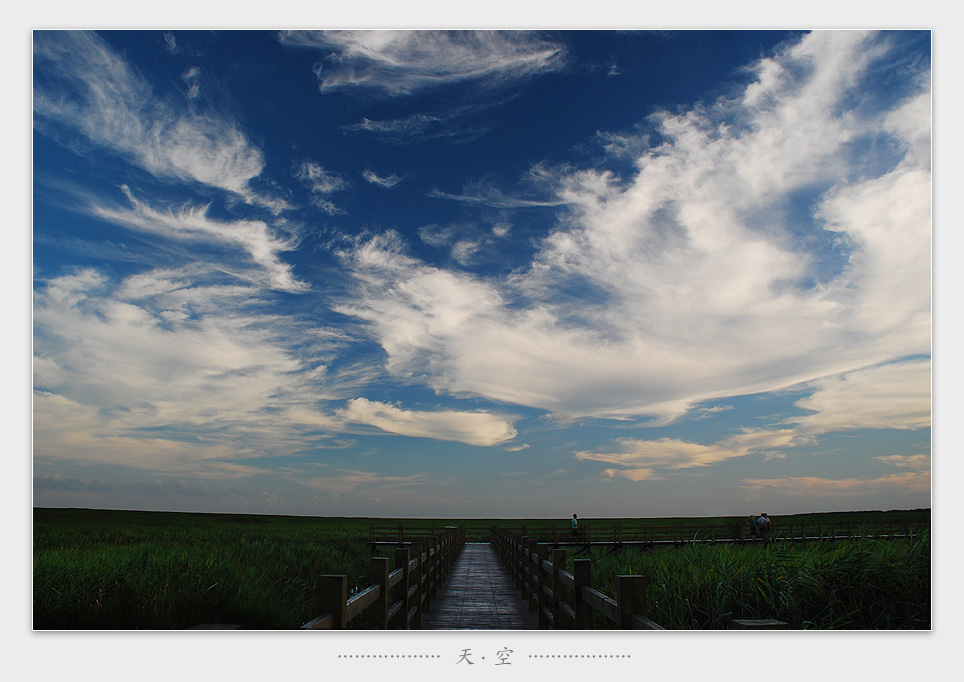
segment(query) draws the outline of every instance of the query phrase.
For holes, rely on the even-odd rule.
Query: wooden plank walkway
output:
[[[430,606],[431,610],[422,613],[422,630],[501,630],[505,629],[538,630],[537,612],[528,612],[526,603],[499,559],[494,548],[489,543],[467,543],[462,550]]]

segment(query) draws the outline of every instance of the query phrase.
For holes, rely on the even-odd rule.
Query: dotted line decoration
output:
[[[430,655],[421,654],[339,654],[337,658],[354,659],[442,659],[441,655],[428,654]]]
[[[427,659],[441,659],[446,658],[441,655],[433,654],[337,654],[339,659]],[[627,659],[631,658],[631,654],[528,654],[527,659]],[[479,660],[485,660],[485,656],[481,656]],[[447,658],[451,658],[450,654]]]
[[[632,657],[628,654],[595,654],[530,654],[527,658],[534,659],[594,659],[598,658],[603,659],[627,659]]]

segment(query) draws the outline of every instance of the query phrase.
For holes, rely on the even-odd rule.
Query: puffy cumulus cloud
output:
[[[459,442],[480,446],[497,445],[513,439],[518,433],[507,418],[484,411],[471,412],[450,410],[422,411],[406,410],[389,404],[357,398],[350,401],[346,409],[338,411],[338,416],[347,422],[370,425],[387,432],[407,436]]]
[[[848,31],[811,33],[751,67],[752,82],[733,96],[676,113],[659,112],[650,118],[654,143],[635,159],[635,174],[624,179],[608,169],[536,164],[527,181],[541,183],[545,204],[561,203],[569,207],[527,267],[501,279],[431,267],[409,256],[397,234],[359,239],[341,254],[357,285],[339,309],[364,320],[388,355],[388,368],[399,376],[424,375],[435,390],[480,396],[572,416],[652,416],[666,422],[707,400],[776,390],[930,351],[930,244],[929,73],[902,71],[900,87],[879,90],[877,73],[891,68],[887,36]]]
[[[354,86],[382,91],[390,95],[405,95],[424,89],[465,82],[497,86],[557,70],[564,64],[564,48],[533,33],[517,31],[397,31],[362,30],[358,31],[284,31],[277,38],[285,45],[316,49],[325,52],[325,62],[316,68],[322,92]]]
[[[263,155],[230,117],[199,113],[156,95],[148,82],[104,41],[94,33],[82,31],[36,31],[34,35],[34,113],[39,129],[60,137],[58,126],[67,126],[95,144],[126,158],[155,176],[198,182],[236,194],[253,203],[277,209],[279,200],[260,195],[249,188],[249,182],[261,173],[264,163]],[[197,74],[192,74],[188,81],[192,86],[197,84]],[[192,89],[193,97],[200,92]]]

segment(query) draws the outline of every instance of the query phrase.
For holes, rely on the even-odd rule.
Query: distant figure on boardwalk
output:
[[[577,538],[578,530],[578,524],[577,515],[573,513],[571,524],[572,536],[574,540]]]
[[[766,513],[762,513],[757,520],[757,525],[759,532],[761,538],[766,539],[769,535],[771,528],[771,522]]]
[[[757,532],[757,517],[751,514],[748,520],[749,530],[749,535],[751,539],[755,539]]]

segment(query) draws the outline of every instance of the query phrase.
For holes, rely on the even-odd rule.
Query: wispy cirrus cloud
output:
[[[35,125],[61,137],[48,123],[65,126],[81,136],[73,144],[91,143],[119,155],[159,178],[200,183],[232,193],[251,203],[278,209],[280,199],[253,191],[248,184],[262,172],[265,157],[230,116],[199,112],[155,93],[150,83],[96,34],[84,31],[38,31],[34,37],[34,103]],[[184,74],[191,92],[197,97],[198,71]]]
[[[200,242],[240,248],[247,252],[259,272],[247,276],[277,290],[304,291],[308,286],[294,277],[290,266],[280,260],[279,253],[292,250],[298,242],[288,235],[279,235],[261,220],[218,221],[208,217],[208,206],[183,205],[163,210],[156,209],[146,202],[138,199],[128,187],[124,186],[123,190],[130,202],[130,207],[90,203],[88,210],[98,217],[129,228],[180,242]],[[230,264],[232,259],[226,257],[221,267],[232,270],[235,275],[244,277],[250,268]]]
[[[371,184],[387,189],[391,189],[404,180],[406,176],[400,176],[396,174],[391,174],[382,176],[369,169],[362,171],[362,177]]]
[[[52,279],[36,290],[34,304],[35,457],[44,461],[70,451],[94,461],[129,462],[131,466],[171,471],[195,459],[219,462],[223,472],[231,461],[286,453],[304,445],[304,433],[319,430],[319,416],[305,424],[296,411],[310,405],[318,413],[327,400],[339,397],[339,379],[325,370],[342,342],[318,336],[313,327],[288,315],[281,326],[262,287],[223,283],[223,278],[196,266],[184,269],[147,271],[118,280],[90,268]]]
[[[832,498],[843,493],[851,495],[852,504],[864,504],[859,501],[859,496],[875,494],[883,492],[889,495],[891,500],[900,500],[899,495],[911,493],[928,493],[931,487],[930,471],[893,474],[877,477],[858,478],[854,477],[838,479],[819,477],[790,477],[770,479],[745,479],[742,486],[753,492],[775,492],[781,495],[818,499],[823,498]]]
[[[466,82],[489,87],[501,86],[560,69],[564,63],[565,48],[535,33],[520,31],[397,31],[364,30],[360,31],[286,31],[279,33],[278,40],[285,45],[319,50],[325,52],[324,61],[316,70],[322,92],[350,87],[377,91],[394,96],[410,94],[425,89]]]
[[[508,193],[487,180],[477,180],[466,184],[461,193],[455,194],[435,189],[429,192],[429,196],[456,201],[469,204],[504,209],[536,208],[562,206],[568,203],[565,197],[544,193],[538,196],[529,196]]]
[[[791,430],[756,430],[745,430],[738,435],[711,445],[706,445],[670,438],[653,440],[625,439],[617,440],[618,449],[611,452],[599,452],[581,451],[574,453],[577,459],[616,465],[604,471],[607,476],[620,476],[635,481],[658,478],[670,471],[715,465],[730,459],[742,457],[755,452],[779,451],[795,445],[801,439]]]
[[[916,430],[931,427],[931,364],[929,358],[915,358],[866,368],[860,370],[823,378],[808,385],[814,392],[796,402],[797,406],[812,413],[796,421],[798,428],[814,435],[825,433],[861,429],[883,429]]]
[[[772,453],[787,453],[798,447],[814,443],[821,435],[864,429],[920,430],[930,428],[930,361],[925,359],[911,359],[824,378],[797,388],[809,392],[794,404],[808,413],[800,417],[784,420],[769,428],[747,429],[738,435],[707,445],[667,438],[651,440],[618,439],[614,449],[603,451],[582,451],[574,453],[577,459],[616,465],[605,470],[607,476],[621,476],[635,481],[659,478],[668,471],[715,465],[729,459]],[[874,459],[895,466],[929,471],[929,456],[909,456],[878,457]]]
[[[463,144],[476,140],[491,130],[491,123],[481,121],[478,115],[499,103],[487,103],[483,105],[456,106],[444,111],[420,112],[401,118],[382,120],[373,120],[365,117],[359,122],[343,126],[343,130],[352,133],[363,133],[383,141],[401,145],[427,141],[442,141],[454,144]]]
[[[294,176],[308,188],[311,194],[312,203],[324,212],[330,215],[343,214],[344,210],[335,205],[329,198],[333,193],[343,191],[349,186],[349,182],[340,174],[326,169],[315,161],[309,160],[304,160],[294,169]]]
[[[510,230],[503,222],[488,228],[481,227],[474,224],[459,223],[446,225],[424,225],[418,229],[419,238],[425,243],[438,248],[447,250],[453,259],[463,266],[467,266],[477,261],[504,241]],[[485,256],[490,259],[495,256]]]

